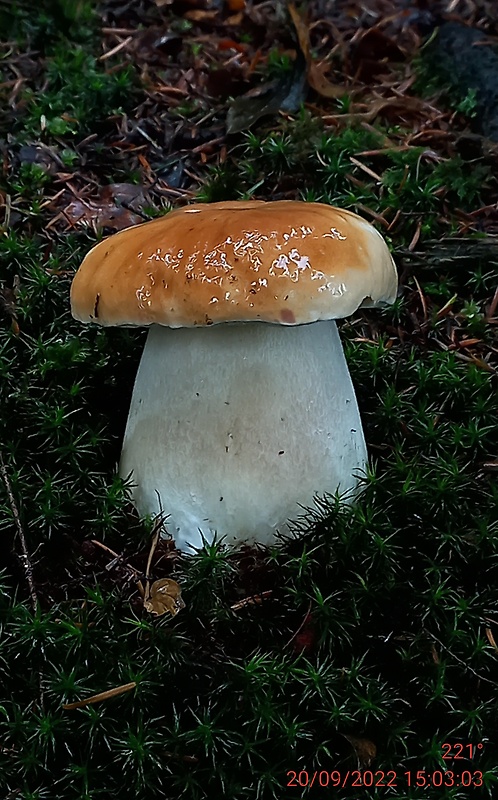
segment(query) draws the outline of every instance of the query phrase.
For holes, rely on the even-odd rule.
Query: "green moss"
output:
[[[473,209],[491,177],[487,165],[474,165],[472,171],[458,155],[448,161],[435,161],[424,147],[413,147],[400,151],[383,144],[387,132],[381,128],[365,130],[361,127],[351,127],[332,132],[323,130],[319,120],[304,112],[295,120],[282,123],[276,131],[260,134],[253,132],[245,134],[245,143],[234,150],[232,159],[212,169],[198,196],[200,200],[210,202],[238,197],[265,196],[271,193],[272,198],[287,196],[288,184],[297,187],[296,196],[308,201],[323,202],[356,210],[366,207],[377,213],[389,212],[392,217],[398,210],[402,214],[396,230],[397,246],[409,245],[419,220],[423,239],[435,237],[448,230],[441,223],[443,216],[448,218],[448,208]],[[351,160],[360,153],[382,149],[382,158],[363,156],[360,161],[368,169],[381,174],[381,180],[377,180],[356,166]]]
[[[63,136],[67,138],[99,129],[106,117],[116,113],[124,101],[129,102],[133,83],[131,70],[126,67],[118,72],[108,73],[100,66],[94,56],[88,53],[82,48],[67,49],[67,44],[61,44],[47,57],[44,79],[44,92],[40,93],[36,88],[28,88],[25,93],[26,114],[18,120],[14,130],[20,138],[38,135],[42,132],[47,139]]]
[[[18,41],[19,44],[29,48],[44,50],[48,42],[58,38],[70,38],[73,42],[90,43],[94,38],[98,21],[93,0],[40,0],[34,5],[26,0],[21,0],[11,4],[1,4],[0,9],[0,23],[5,39]]]
[[[479,237],[449,238],[456,208],[470,210],[485,202],[489,172],[458,157],[445,162],[428,156],[423,148],[400,151],[385,145],[390,129],[355,126],[329,131],[304,111],[298,117],[238,138],[223,165],[206,172],[200,200],[294,196],[400,217],[390,242],[403,269],[403,294],[387,311],[357,315],[341,329],[371,457],[359,504],[350,508],[334,497],[322,498],[296,522],[293,536],[268,550],[231,550],[219,539],[193,555],[162,560],[157,579],[173,567],[187,606],[174,618],[144,616],[134,576],[122,562],[144,571],[153,520],[138,522],[129,502],[128,484],[115,474],[132,387],[145,335],[143,331],[84,328],[69,316],[69,288],[72,275],[96,236],[91,230],[65,235],[45,230],[45,198],[54,191],[54,176],[40,164],[25,164],[0,179],[18,217],[0,236],[0,267],[3,316],[0,331],[0,450],[33,563],[39,608],[31,609],[20,551],[11,499],[0,475],[1,574],[0,579],[0,796],[24,798],[126,798],[160,797],[261,799],[323,796],[334,787],[288,786],[289,770],[343,774],[359,766],[353,740],[369,739],[378,751],[371,769],[398,772],[397,789],[346,786],[337,797],[441,798],[440,787],[408,787],[405,773],[460,766],[443,761],[443,742],[484,744],[459,767],[484,771],[483,788],[472,789],[473,797],[491,797],[497,780],[496,653],[487,629],[494,635],[498,557],[497,487],[487,464],[497,458],[496,375],[483,362],[469,363],[451,348],[451,330],[496,348],[496,333],[486,314],[496,286],[496,254]],[[38,138],[44,115],[44,135],[69,169],[79,159],[77,138],[85,132],[98,132],[129,90],[125,73],[106,74],[91,47],[86,51],[72,38],[65,51],[59,40],[44,49],[44,96],[32,89],[13,134],[13,147]],[[133,691],[85,708],[66,710],[63,705],[129,682],[137,683]],[[102,142],[95,162],[106,160],[106,181],[133,174],[125,159],[114,167]],[[22,36],[42,36],[42,11]],[[445,797],[467,800],[468,786],[445,789]],[[90,540],[101,541],[124,557],[116,562]],[[407,250],[419,223],[421,254]],[[16,25],[29,25],[21,5]],[[263,602],[240,602],[264,592]],[[427,315],[420,312],[419,286]],[[353,157],[375,174],[360,170]]]

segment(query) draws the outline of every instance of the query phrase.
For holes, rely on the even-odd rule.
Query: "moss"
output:
[[[491,469],[497,453],[495,348],[496,332],[488,313],[496,282],[496,250],[477,236],[448,236],[457,226],[459,213],[486,204],[492,175],[459,155],[444,162],[421,148],[399,150],[388,144],[399,132],[387,126],[355,124],[332,131],[305,112],[235,139],[224,164],[203,172],[202,199],[302,197],[398,219],[396,230],[385,230],[402,271],[402,293],[391,309],[355,315],[341,330],[362,414],[371,460],[359,504],[350,508],[334,497],[322,498],[296,522],[294,534],[274,548],[230,550],[219,540],[190,556],[175,559],[164,545],[154,578],[172,575],[181,583],[186,608],[173,618],[145,616],[131,564],[143,578],[153,522],[136,520],[126,483],[115,475],[132,386],[144,339],[144,331],[83,329],[68,313],[71,275],[96,237],[92,228],[66,234],[47,226],[47,199],[56,192],[54,172],[35,163],[5,170],[0,180],[12,203],[12,219],[0,238],[2,324],[0,331],[0,448],[10,489],[0,475],[1,584],[0,589],[0,793],[2,797],[57,798],[232,797],[238,800],[322,796],[326,787],[307,785],[315,771],[341,797],[441,797],[440,786],[415,787],[417,772],[452,768],[456,776],[483,773],[483,787],[472,790],[475,797],[491,797],[497,778],[495,607],[498,563],[497,487]],[[40,120],[72,118],[63,132],[45,128],[46,142],[63,156],[65,169],[80,162],[79,137],[103,129],[128,90],[122,73],[106,74],[93,49],[59,29],[46,47],[39,79],[48,81],[44,97],[33,89],[8,146],[17,154],[23,142],[37,141]],[[371,769],[397,772],[397,788],[335,787],[337,776],[369,763],[364,751],[377,749]],[[38,609],[31,609],[11,498],[17,506],[33,563]],[[113,161],[101,140],[101,153],[86,153],[109,183],[133,172],[131,160]],[[133,681],[136,688],[99,704],[66,711],[63,705]],[[443,761],[443,744],[474,744],[462,760]],[[24,28],[14,28],[19,36],[42,36],[44,10]],[[469,787],[446,785],[445,796],[465,800]],[[456,347],[456,341],[478,339],[475,349]],[[98,540],[119,554],[117,560],[93,542]],[[299,786],[289,786],[293,771],[302,776]],[[275,57],[273,68],[280,71],[286,64]]]

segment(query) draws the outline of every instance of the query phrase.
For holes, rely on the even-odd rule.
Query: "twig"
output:
[[[127,47],[133,39],[132,34],[124,40],[119,43],[113,48],[102,55],[98,59],[99,61],[103,61],[108,59],[119,52],[123,49]]]
[[[297,637],[304,627],[309,618],[310,613],[312,605],[311,600],[310,602],[306,614],[301,624],[297,630],[292,636],[289,640],[284,646],[284,649],[291,645],[292,641]]]
[[[94,540],[90,540],[92,544],[94,544],[106,551],[114,557],[114,559],[123,562],[124,566],[134,573],[135,580],[137,576],[140,575],[140,571],[136,569],[128,563],[123,561],[123,556],[115,552],[104,544],[97,540],[93,539]]]
[[[494,296],[488,309],[486,315],[486,320],[490,322],[493,318],[495,313],[498,306],[498,286],[495,292]]]
[[[155,523],[154,527],[155,529],[153,536],[145,573],[146,582],[144,596],[144,606],[150,599],[150,569],[153,556],[159,540],[161,525],[162,527],[163,521],[160,517]]]
[[[412,277],[416,285],[417,289],[420,299],[423,311],[424,323],[426,323],[428,319],[428,315],[427,306],[426,300],[421,288],[420,284],[415,276]]]
[[[139,577],[141,573],[131,565],[123,560],[123,557],[99,541],[94,539],[90,541],[104,550],[114,557],[114,560],[107,565],[107,569],[112,566],[118,561],[123,563],[123,565],[133,573],[133,578],[142,597],[144,597],[145,594],[142,582]]]
[[[231,610],[236,611],[241,609],[249,605],[255,605],[263,603],[264,600],[272,595],[272,590],[263,591],[259,594],[247,597],[242,599],[236,603],[230,606]]]
[[[18,557],[23,566],[29,590],[33,611],[36,615],[39,607],[39,603],[33,579],[33,572],[23,528],[21,522],[19,512],[14,497],[3,458],[3,454],[0,450],[0,471],[5,484],[9,502],[12,512],[23,552]],[[41,711],[44,711],[44,701],[43,676],[41,662],[38,665],[39,697]]]
[[[18,556],[23,566],[30,593],[31,601],[34,612],[37,612],[39,603],[33,579],[33,571],[25,536],[21,523],[19,512],[15,501],[2,454],[0,451],[0,470],[6,489],[10,506],[19,538],[21,543],[22,555]]]
[[[119,695],[129,691],[136,687],[136,682],[131,682],[97,694],[83,700],[67,704],[63,704],[62,708],[65,710],[71,710],[87,706]]]

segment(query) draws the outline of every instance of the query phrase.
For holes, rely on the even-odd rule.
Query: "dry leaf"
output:
[[[299,13],[293,3],[288,3],[288,9],[291,17],[297,34],[299,45],[305,58],[307,67],[307,76],[308,84],[319,94],[324,97],[331,98],[336,98],[344,96],[347,91],[346,87],[333,84],[326,78],[314,62],[311,53],[308,27],[304,19]]]
[[[144,217],[137,213],[148,201],[147,191],[143,188],[134,184],[118,183],[102,187],[97,198],[87,200],[75,197],[63,211],[64,216],[72,225],[93,223],[99,227],[104,227],[116,230],[121,230],[144,221]]]
[[[193,9],[184,13],[184,17],[189,20],[194,22],[198,22],[213,21],[218,17],[218,10]]]
[[[360,769],[369,768],[376,756],[377,750],[375,744],[370,740],[342,734],[346,740],[350,743],[354,750],[358,763],[358,768]]]
[[[13,290],[6,286],[0,288],[0,307],[10,319],[12,329],[15,335],[18,336],[20,332],[17,315],[17,301],[20,283],[18,275],[15,275],[14,279]]]
[[[488,626],[485,630],[486,636],[490,644],[494,649],[497,653],[498,651],[498,647],[491,630]]]
[[[144,602],[144,606],[146,610],[158,616],[161,616],[168,612],[174,616],[186,606],[181,596],[181,589],[178,583],[172,579],[165,578],[155,581],[150,588],[149,596]]]
[[[259,85],[245,94],[236,98],[230,105],[227,115],[227,130],[229,134],[239,132],[249,128],[263,116],[275,114],[280,110],[292,113],[298,109],[305,98],[307,87],[305,59],[302,53],[298,52],[292,71],[273,81]]]

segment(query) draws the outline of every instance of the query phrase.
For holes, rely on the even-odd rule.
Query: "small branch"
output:
[[[83,700],[67,704],[63,704],[62,708],[65,710],[71,710],[87,706],[88,705],[103,701],[127,692],[136,687],[136,682],[131,682],[97,694]]]
[[[109,569],[110,566],[114,566],[115,562],[120,562],[128,569],[133,573],[135,581],[141,573],[131,565],[123,560],[123,556],[117,553],[99,541],[92,538],[91,543],[101,548],[107,552],[115,558],[112,563],[107,565],[106,569]]]
[[[264,600],[272,595],[272,590],[263,591],[259,594],[247,597],[242,599],[236,603],[230,606],[231,610],[237,611],[249,605],[257,605],[262,604]]]
[[[145,573],[146,582],[144,596],[144,606],[150,598],[150,569],[153,556],[159,540],[161,525],[162,527],[162,519],[160,519],[155,522],[153,530],[153,536]]]
[[[101,548],[115,558],[106,567],[107,570],[116,564],[116,562],[121,563],[129,570],[132,572],[135,581],[142,598],[144,598],[145,594],[142,582],[139,576],[141,575],[140,571],[136,569],[131,565],[123,560],[123,556],[118,554],[110,548],[99,541],[92,538],[91,543]]]
[[[97,59],[100,61],[104,61],[108,59],[119,52],[130,44],[133,39],[132,34],[124,40],[119,43],[113,48],[102,55]]]
[[[284,649],[291,645],[291,644],[300,633],[304,627],[309,618],[310,613],[312,605],[311,600],[310,602],[306,614],[301,624],[297,630],[292,636],[289,640],[284,646]]]
[[[13,515],[16,528],[21,543],[22,555],[18,556],[23,566],[30,593],[31,601],[35,614],[39,604],[33,579],[33,571],[25,536],[22,526],[18,509],[14,497],[3,458],[3,455],[0,451],[0,470],[6,489],[10,507]]]

